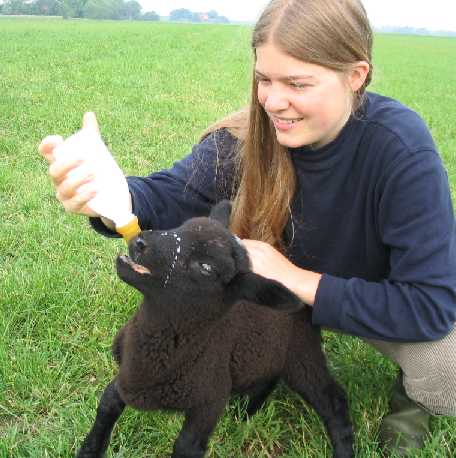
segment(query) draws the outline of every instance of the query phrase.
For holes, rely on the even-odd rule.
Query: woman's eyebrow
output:
[[[301,74],[303,75],[298,75],[282,76],[277,78],[278,80],[283,81],[289,81],[301,79],[314,79],[314,75],[305,74]],[[268,76],[257,70],[255,70],[255,75],[264,78],[269,78]]]

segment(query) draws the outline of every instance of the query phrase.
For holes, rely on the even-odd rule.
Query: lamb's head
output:
[[[214,207],[209,217],[199,217],[190,219],[177,229],[165,231],[143,231],[129,243],[129,256],[119,256],[117,260],[117,270],[120,278],[140,291],[147,298],[155,302],[163,298],[168,302],[183,303],[181,302],[219,304],[221,313],[239,300],[245,300],[287,311],[297,311],[305,305],[290,291],[279,283],[255,274],[251,271],[247,252],[239,239],[229,231],[228,227],[231,205],[226,200]]]

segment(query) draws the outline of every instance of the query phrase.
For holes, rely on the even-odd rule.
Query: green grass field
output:
[[[66,214],[56,201],[47,173],[47,165],[36,152],[41,138],[54,133],[66,136],[79,129],[83,112],[91,109],[97,113],[103,136],[126,174],[142,175],[164,167],[186,154],[204,128],[211,122],[245,104],[249,98],[251,58],[249,47],[250,29],[238,26],[215,26],[0,18],[0,458],[72,457],[94,417],[98,396],[116,371],[110,355],[110,346],[117,329],[131,316],[141,296],[117,279],[114,268],[115,255],[126,250],[122,241],[105,239],[92,232],[85,218]],[[454,197],[456,190],[456,39],[378,35],[375,47],[375,75],[372,90],[397,98],[421,113],[430,126],[448,170]],[[245,424],[237,421],[244,404],[237,402],[230,404],[210,443],[210,457],[329,457],[332,452],[319,418],[299,399],[282,387],[277,390],[266,408]],[[355,427],[357,457],[380,457],[376,437],[381,417],[386,411],[389,390],[395,376],[396,367],[358,339],[324,332],[324,342],[332,371],[348,392]],[[126,410],[113,434],[109,457],[167,457],[182,422],[182,416],[160,413],[147,414]],[[456,419],[433,418],[433,435],[419,457],[451,457],[456,449]]]

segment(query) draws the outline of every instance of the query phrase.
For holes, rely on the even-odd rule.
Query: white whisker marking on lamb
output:
[[[175,255],[174,259],[171,265],[170,269],[167,274],[163,287],[166,287],[170,279],[171,275],[175,268],[177,260],[178,260],[178,256],[181,250],[181,246],[177,243],[181,240],[180,239],[177,235],[177,234],[174,233],[172,234],[175,239],[176,243],[176,248]]]

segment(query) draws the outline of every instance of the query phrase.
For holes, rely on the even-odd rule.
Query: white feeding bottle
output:
[[[127,181],[122,171],[117,164],[96,130],[84,128],[65,140],[61,145],[54,149],[54,160],[64,163],[78,159],[84,162],[67,174],[70,179],[78,179],[92,174],[94,178],[92,182],[79,187],[77,192],[81,193],[88,188],[97,190],[97,195],[87,203],[88,207],[100,215],[114,222],[116,230],[127,242],[141,231],[137,217],[130,211],[130,196]]]

